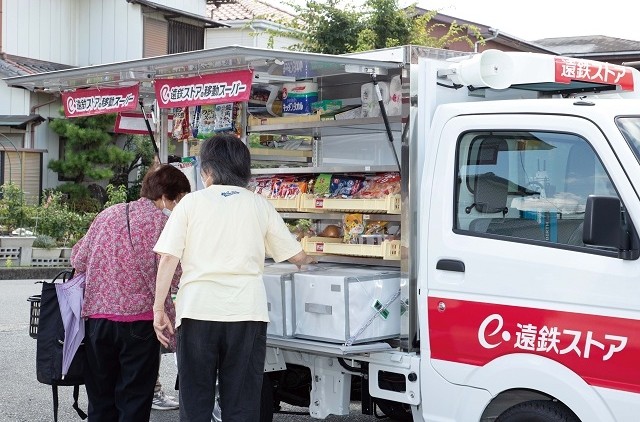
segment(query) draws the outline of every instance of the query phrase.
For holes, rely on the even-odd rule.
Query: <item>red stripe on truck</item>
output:
[[[558,362],[567,367],[584,379],[589,385],[640,393],[640,320],[553,310],[430,297],[428,303],[429,332],[432,358],[478,366],[482,366],[501,356],[516,353],[529,353],[543,356]]]

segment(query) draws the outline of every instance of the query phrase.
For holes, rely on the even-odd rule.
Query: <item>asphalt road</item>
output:
[[[38,382],[35,373],[35,362],[36,340],[31,338],[28,333],[30,310],[27,298],[31,295],[40,294],[40,284],[35,284],[35,280],[0,280],[2,291],[0,295],[0,378],[1,382],[0,397],[0,422],[49,422],[53,420],[51,387]],[[81,421],[72,408],[72,387],[59,387],[59,422]],[[161,380],[167,393],[178,396],[173,388],[177,371],[172,355],[164,355],[161,364]],[[330,422],[348,421],[353,422],[371,422],[379,420],[373,416],[361,415],[359,406],[353,403],[349,416],[331,416],[324,420]],[[150,422],[166,422],[179,420],[178,411],[160,411],[152,410]],[[313,420],[309,415],[275,414],[273,422],[300,422]],[[83,388],[81,388],[80,407],[87,410],[87,398]],[[307,409],[284,407],[283,410],[303,412]]]

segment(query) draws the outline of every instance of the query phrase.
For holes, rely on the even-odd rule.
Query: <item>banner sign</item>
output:
[[[253,70],[245,70],[221,73],[178,79],[155,79],[155,90],[157,102],[161,108],[182,107],[196,105],[215,104],[248,101],[250,95],[253,76]]]
[[[607,63],[588,60],[560,57],[555,57],[555,76],[556,82],[568,83],[572,80],[613,85],[618,85],[623,91],[633,91],[634,87],[633,75],[628,67]]]
[[[139,84],[118,88],[83,89],[72,92],[62,92],[64,111],[67,118],[119,112],[134,110],[138,107],[139,89]]]

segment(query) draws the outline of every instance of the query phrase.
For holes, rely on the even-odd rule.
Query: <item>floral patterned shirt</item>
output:
[[[113,320],[153,320],[153,307],[155,291],[155,283],[158,261],[158,255],[152,250],[167,220],[166,216],[148,198],[142,198],[129,204],[129,214],[130,236],[127,224],[126,204],[116,204],[104,210],[96,216],[85,236],[75,245],[72,251],[71,262],[76,271],[86,275],[85,296],[82,317],[113,315]],[[175,311],[169,294],[164,306],[172,322],[175,317]],[[181,272],[179,266],[172,283],[172,288],[176,290]]]

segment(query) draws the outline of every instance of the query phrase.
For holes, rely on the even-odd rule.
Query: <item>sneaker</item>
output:
[[[152,409],[159,410],[174,410],[179,408],[179,402],[174,398],[165,394],[161,389],[160,391],[154,393],[152,404]]]

